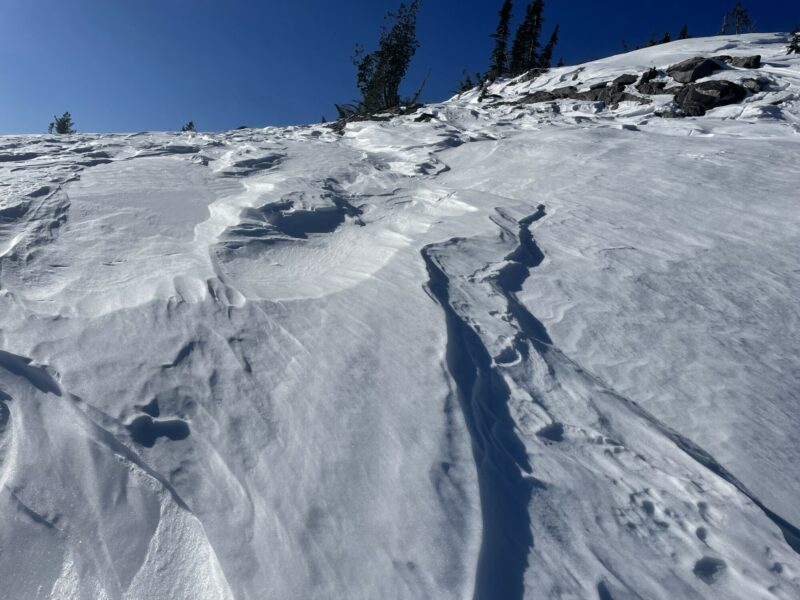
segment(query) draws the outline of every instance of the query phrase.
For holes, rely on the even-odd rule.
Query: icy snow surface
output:
[[[390,121],[350,123],[342,137],[322,126],[196,134],[29,136],[0,139],[0,598],[109,599],[641,598],[800,598],[800,355],[800,58],[785,56],[785,35],[748,35],[677,42],[550,73],[534,82],[498,82],[480,102],[476,91]],[[762,69],[721,69],[709,79],[767,78],[766,90],[699,118],[665,119],[654,116],[671,98],[604,109],[592,102],[512,103],[531,91],[569,85],[582,89],[620,75],[718,54],[763,56]]]

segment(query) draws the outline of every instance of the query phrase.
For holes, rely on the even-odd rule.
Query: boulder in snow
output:
[[[624,87],[610,86],[612,87],[597,88],[575,94],[573,98],[579,100],[602,102],[608,106],[615,106],[624,101],[629,101],[644,104],[650,102],[647,99],[624,92]]]
[[[754,55],[756,56],[742,57],[735,57],[729,62],[733,66],[748,69],[757,69],[761,67],[761,55]]]
[[[662,94],[666,93],[665,89],[667,82],[661,81],[648,81],[646,82],[637,84],[636,89],[641,93],[647,95],[653,95]]]
[[[657,78],[659,74],[656,68],[651,68],[642,74],[639,80],[639,84],[647,83]]]
[[[555,100],[556,96],[551,92],[543,90],[538,90],[521,98],[519,101],[520,104],[531,104],[545,102],[549,102]]]
[[[769,78],[760,77],[758,78],[751,78],[743,79],[741,83],[745,88],[753,93],[758,93],[765,90],[769,86],[770,82]]]
[[[677,91],[675,100],[678,105],[687,116],[703,116],[707,110],[717,107],[736,103],[742,100],[747,94],[746,88],[733,82],[720,80],[687,85]]]
[[[761,56],[759,55],[734,57],[727,55],[713,56],[713,60],[721,63],[725,63],[736,67],[750,69],[756,69],[761,67]]]
[[[680,83],[691,83],[708,76],[721,68],[720,64],[714,60],[701,57],[695,57],[672,66],[667,69],[668,74]]]
[[[613,80],[612,85],[615,86],[625,86],[630,85],[636,83],[638,79],[636,75],[628,74],[624,74]]]

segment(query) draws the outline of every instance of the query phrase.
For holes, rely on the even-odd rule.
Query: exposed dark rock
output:
[[[702,116],[710,109],[739,102],[747,95],[747,91],[743,86],[727,81],[710,81],[701,83],[687,85],[676,91],[675,101],[686,116]]]
[[[667,69],[667,73],[677,81],[681,83],[691,83],[710,75],[721,68],[720,64],[714,60],[700,57],[695,57],[672,66]]]
[[[667,82],[659,81],[650,81],[646,82],[637,84],[636,88],[640,93],[648,95],[653,95],[662,94],[666,93],[665,89]]]
[[[518,101],[522,104],[529,104],[543,102],[549,102],[559,99],[569,99],[594,102],[601,102],[608,106],[614,106],[624,101],[630,101],[642,104],[649,103],[647,99],[624,92],[624,85],[609,85],[607,81],[605,84],[592,86],[588,91],[578,92],[577,88],[573,86],[562,87],[551,91],[540,90],[527,95]]]
[[[757,69],[761,67],[761,55],[754,55],[756,56],[742,57],[734,57],[730,62],[731,65],[736,67],[748,69]]]
[[[770,82],[769,79],[763,78],[753,79],[755,78],[749,78],[741,81],[741,83],[745,88],[753,93],[758,93],[765,90],[769,85]]]
[[[652,68],[642,74],[639,80],[639,84],[647,83],[653,80],[659,76],[657,69]]]
[[[557,98],[573,98],[577,92],[577,88],[574,86],[567,86],[552,90],[552,94]]]
[[[435,116],[435,115],[426,112],[419,115],[419,116],[415,118],[415,122],[429,122],[436,117]]]
[[[756,69],[761,67],[761,55],[732,57],[728,55],[719,55],[711,59],[720,63],[725,63],[736,67],[750,69]]]
[[[552,93],[547,91],[540,90],[522,97],[518,102],[521,104],[530,104],[544,102],[549,102],[555,100],[556,96]]]
[[[591,89],[588,91],[575,94],[573,98],[577,100],[581,100],[598,102],[602,102],[609,106],[613,107],[624,101],[630,101],[645,104],[649,102],[648,100],[628,93],[623,91],[624,87],[621,89],[616,86],[596,89]]]
[[[615,86],[625,86],[633,84],[637,82],[637,76],[632,74],[624,74],[613,80],[612,85]]]
[[[595,84],[594,83],[591,87],[590,85],[590,90],[600,89],[605,88],[609,85],[609,82],[603,82]]]
[[[578,92],[576,87],[572,86],[567,86],[565,87],[557,88],[551,91],[542,90],[538,90],[525,96],[519,100],[519,103],[524,104],[529,104],[543,102],[549,102],[558,99],[574,98]]]

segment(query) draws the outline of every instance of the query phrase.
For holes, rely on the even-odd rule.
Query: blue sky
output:
[[[85,0],[0,0],[0,133],[42,133],[54,114],[70,110],[80,131],[175,130],[191,118],[201,130],[311,122],[336,115],[332,104],[356,99],[354,70],[349,59],[358,40],[371,49],[386,11],[397,6],[397,0]],[[546,3],[546,35],[557,22],[563,34],[555,55],[570,64],[620,52],[623,38],[632,46],[645,42],[652,33],[677,32],[685,22],[694,36],[714,34],[734,0],[681,0],[666,2],[551,0]],[[409,92],[431,71],[424,99],[442,100],[452,94],[463,69],[485,70],[501,0],[423,0],[417,33],[421,44],[407,81]],[[759,31],[785,31],[800,22],[800,3],[795,0],[744,0]],[[521,17],[526,1],[515,1],[515,17]]]

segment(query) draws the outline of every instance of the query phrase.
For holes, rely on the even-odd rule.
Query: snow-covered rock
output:
[[[0,137],[0,598],[649,598],[797,598],[800,594],[800,409],[800,268],[800,57],[785,55],[785,35],[755,34],[680,41],[551,72],[533,81],[506,80],[390,121],[350,123],[341,136],[322,125],[218,133]],[[726,81],[749,87],[748,97],[695,118],[668,119],[678,86],[665,69],[691,57],[762,57],[759,69],[727,66],[698,81]],[[525,98],[571,85],[583,93],[602,83],[648,101],[609,103],[561,97],[530,104]],[[633,79],[653,68],[659,95],[640,94]]]

